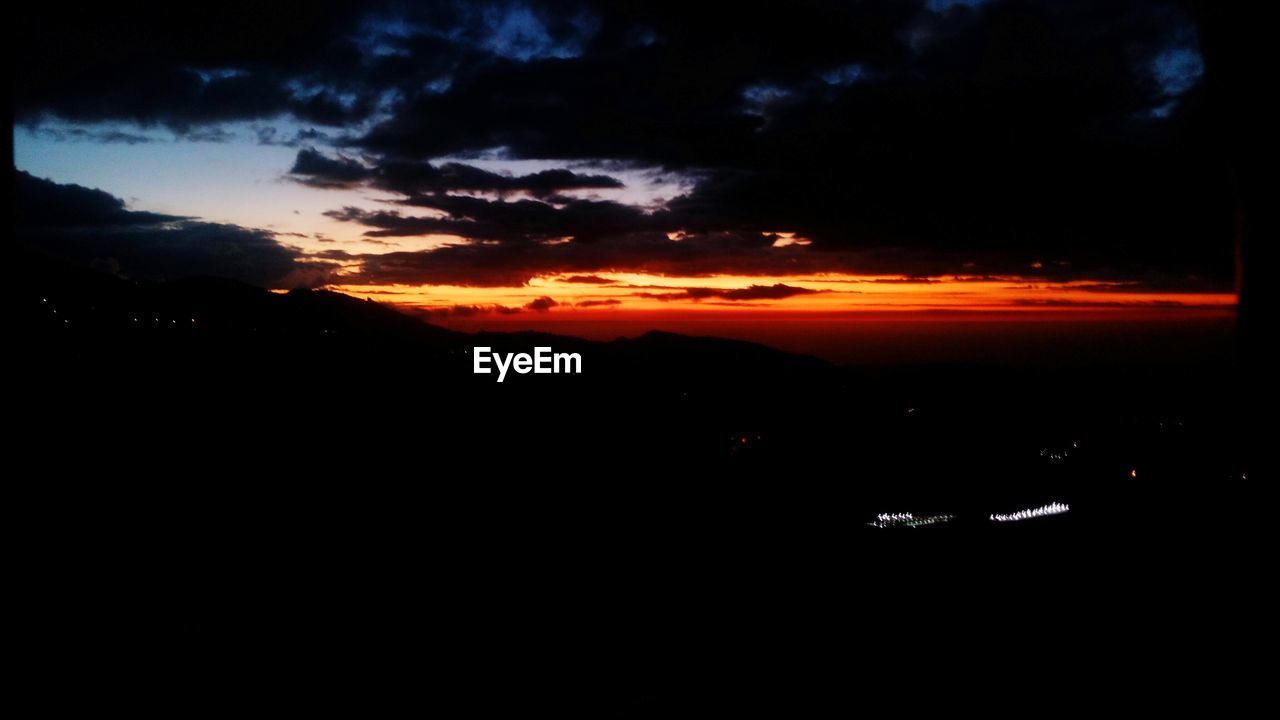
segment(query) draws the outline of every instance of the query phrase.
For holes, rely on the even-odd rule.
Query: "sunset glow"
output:
[[[1129,566],[1236,557],[1261,536],[1222,508],[1260,506],[1273,460],[1268,266],[1260,256],[1273,240],[1269,36],[1263,4],[1169,0],[828,0],[736,4],[620,0],[220,0],[210,3],[33,3],[13,15],[10,182],[15,445],[38,472],[34,547],[56,551],[44,569],[73,585],[55,608],[74,638],[145,626],[200,651],[245,624],[224,611],[238,605],[276,629],[283,619],[325,640],[328,627],[292,621],[292,606],[259,608],[264,578],[300,585],[297,568],[329,576],[354,563],[353,592],[379,598],[375,580],[442,564],[493,575],[514,561],[534,569],[567,557],[588,570],[630,563],[706,574],[724,564],[778,559],[794,575],[824,579],[863,555],[856,534],[945,538],[963,535],[1040,554],[1044,537],[1095,538]],[[148,617],[80,609],[88,595],[109,595]],[[1265,579],[1265,565],[1248,560],[1245,575]],[[1018,577],[1038,562],[1005,564]]]
[[[1161,42],[1116,39],[1112,64],[1086,64],[1094,48],[994,77],[977,61],[988,53],[970,22],[1005,22],[998,8],[926,6],[887,19],[871,6],[796,20],[795,33],[777,35],[778,16],[742,15],[744,26],[726,35],[722,17],[698,31],[704,38],[747,36],[788,47],[776,57],[679,41],[678,22],[656,46],[628,19],[600,6],[592,23],[560,27],[558,15],[500,2],[483,13],[452,5],[448,30],[410,8],[361,12],[326,28],[352,52],[347,70],[266,72],[232,55],[219,67],[196,60],[172,69],[185,89],[136,113],[118,113],[86,83],[72,83],[51,107],[42,89],[29,87],[14,134],[15,162],[36,208],[71,200],[113,208],[66,232],[64,212],[33,218],[31,234],[41,251],[136,280],[212,275],[278,291],[325,289],[390,305],[432,323],[460,330],[547,330],[600,339],[663,330],[718,334],[803,348],[861,326],[950,334],[949,323],[1170,323],[1175,318],[1232,318],[1230,221],[1212,158],[1175,143],[1152,155],[1147,145],[1178,129],[1173,115],[1190,112],[1203,69],[1186,32],[1160,27]],[[853,27],[897,26],[882,49],[850,42]],[[1020,72],[1047,83],[1031,107]],[[709,72],[726,52],[736,70]],[[846,29],[815,41],[828,22]],[[1107,91],[1082,91],[1077,76]],[[311,35],[289,36],[305,52]],[[1093,134],[1111,127],[1122,140]],[[796,65],[778,74],[783,55]]]
[[[1158,292],[1144,291],[1137,283],[1080,281],[1054,282],[1015,277],[989,278],[954,276],[939,278],[911,278],[833,274],[813,276],[742,276],[674,277],[626,273],[597,273],[589,275],[561,275],[535,278],[522,287],[409,286],[397,285],[333,285],[334,290],[441,317],[549,313],[599,316],[614,313],[660,314],[665,312],[714,313],[740,312],[752,315],[884,311],[973,310],[1006,312],[1201,308],[1229,308],[1236,302],[1233,293]],[[555,303],[530,309],[529,304],[547,297]]]

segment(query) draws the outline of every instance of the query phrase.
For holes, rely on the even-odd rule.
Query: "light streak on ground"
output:
[[[954,519],[954,516],[945,514],[925,515],[919,515],[909,513],[880,513],[874,521],[867,524],[872,527],[882,528],[897,527],[919,527],[947,523]]]
[[[1054,502],[1042,506],[1022,510],[1008,514],[990,514],[990,520],[994,522],[1015,522],[1035,518],[1060,514],[1068,512],[1070,508],[1066,503]]]

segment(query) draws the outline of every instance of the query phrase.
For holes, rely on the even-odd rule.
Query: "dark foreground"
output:
[[[135,541],[152,549],[192,540],[204,546],[306,546],[309,541],[461,544],[554,539],[588,546],[604,535],[642,545],[686,539],[794,544],[828,551],[862,535],[947,535],[965,531],[1003,536],[1104,534],[1197,541],[1259,531],[1267,512],[1261,502],[1257,430],[1247,416],[1252,396],[1230,363],[1050,370],[949,367],[847,369],[745,343],[659,334],[606,343],[537,335],[468,335],[435,328],[375,304],[318,291],[278,295],[215,280],[146,285],[64,268],[47,268],[20,287],[20,338],[11,353],[17,360],[17,447],[28,457],[33,514],[48,516],[50,532]],[[524,353],[539,344],[583,355],[583,375],[509,376],[503,384],[471,373],[471,346]],[[991,518],[1046,507],[1056,513],[1005,522]]]

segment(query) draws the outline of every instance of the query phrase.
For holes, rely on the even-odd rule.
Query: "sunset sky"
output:
[[[161,12],[104,7],[71,17],[55,12],[20,29],[14,144],[21,237],[41,250],[128,277],[169,278],[213,273],[277,290],[319,286],[396,305],[433,322],[464,329],[541,328],[599,337],[659,328],[770,339],[780,327],[811,335],[858,320],[881,323],[940,317],[1038,322],[1226,316],[1234,304],[1230,184],[1200,110],[1205,69],[1194,27],[1175,3],[933,0],[788,4],[773,9],[689,10],[688,4],[563,2],[313,3],[303,15],[250,3],[219,4],[199,26]]]

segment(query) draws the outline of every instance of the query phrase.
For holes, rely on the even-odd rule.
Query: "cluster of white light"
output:
[[[990,514],[990,520],[996,522],[1011,522],[1064,513],[1070,509],[1068,504],[1058,502],[1054,502],[1040,507],[1026,509],[1009,514]]]
[[[883,528],[894,527],[917,527],[948,522],[955,516],[942,514],[934,515],[922,515],[918,516],[912,513],[880,513],[874,522],[867,523],[873,527]]]
[[[1059,465],[1064,463],[1071,455],[1070,449],[1053,449],[1045,447],[1041,449],[1040,456],[1046,459],[1052,464]]]

